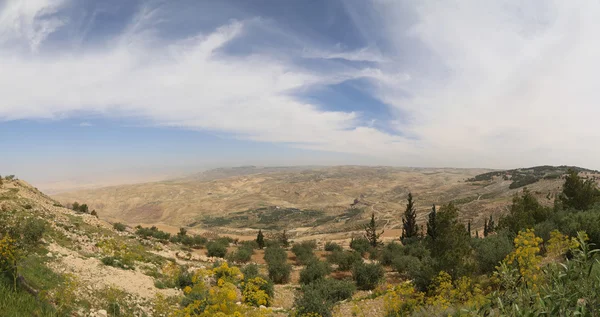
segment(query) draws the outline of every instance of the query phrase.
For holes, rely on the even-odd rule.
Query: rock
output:
[[[237,303],[236,301],[236,305],[240,306],[242,303],[238,301]]]
[[[53,254],[50,252],[48,252],[46,256],[49,257],[53,257]]]
[[[97,312],[97,316],[100,317],[108,317],[107,311],[105,310],[98,310]]]
[[[266,309],[266,306],[262,305],[260,305],[259,308],[262,309]]]

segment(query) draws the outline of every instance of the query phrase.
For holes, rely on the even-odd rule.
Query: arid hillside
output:
[[[294,235],[310,236],[320,234],[347,233],[357,230],[367,217],[374,212],[387,231],[386,235],[396,235],[401,223],[400,215],[404,208],[407,195],[411,191],[416,199],[419,220],[423,222],[432,204],[443,204],[452,201],[459,206],[462,218],[472,222],[474,228],[482,227],[484,219],[491,214],[498,216],[506,211],[513,195],[525,185],[543,202],[550,205],[562,184],[561,176],[567,167],[543,167],[506,171],[495,171],[480,169],[435,169],[343,166],[339,167],[320,167],[267,168],[247,167],[214,170],[177,180],[111,187],[67,193],[54,197],[66,205],[75,201],[86,203],[106,220],[126,222],[130,224],[157,224],[175,230],[181,226],[212,230],[228,230],[232,233],[243,234],[244,230],[260,228],[278,230],[287,229]]]

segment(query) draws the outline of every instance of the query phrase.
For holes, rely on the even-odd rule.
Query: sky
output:
[[[600,114],[598,80],[600,45],[597,40],[600,1],[447,0],[443,1],[363,0],[223,0],[219,1],[189,0],[0,0],[0,174],[14,174],[35,184],[100,181],[180,174],[214,167],[244,165],[336,165],[349,164],[429,167],[465,167],[507,168],[565,164],[600,169],[599,129],[595,126]]]

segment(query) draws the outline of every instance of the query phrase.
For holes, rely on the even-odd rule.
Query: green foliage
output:
[[[316,259],[314,259],[307,263],[306,267],[300,272],[300,284],[309,284],[317,280],[324,278],[332,271],[327,262],[323,262]]]
[[[348,281],[340,281],[329,279],[320,279],[312,283],[303,285],[302,288],[302,295],[296,298],[295,304],[297,316],[307,316],[310,314],[317,314],[313,316],[332,317],[332,308],[336,302],[351,298],[351,297],[355,289],[353,284]]]
[[[531,192],[525,188],[521,195],[515,194],[509,214],[501,218],[499,222],[498,228],[503,229],[507,229],[516,235],[520,231],[527,228],[532,228],[536,224],[544,221],[548,219],[552,216],[552,211],[550,208],[542,206]]]
[[[347,271],[351,269],[356,262],[362,262],[362,258],[359,252],[351,251],[336,250],[331,253],[327,258],[329,262],[338,266],[338,271]]]
[[[354,250],[360,254],[363,255],[367,252],[368,252],[371,247],[370,241],[363,237],[359,237],[357,238],[352,238],[350,244],[350,248]]]
[[[427,229],[427,235],[430,240],[435,241],[438,235],[437,224],[437,213],[435,203],[432,207],[432,211],[430,212],[428,216]]]
[[[469,268],[467,267],[468,257],[471,252],[470,243],[470,237],[465,234],[466,230],[465,226],[458,221],[458,209],[451,203],[441,207],[440,211],[436,213],[437,239],[429,242],[431,254],[435,261],[438,271],[446,271],[455,277],[467,272]]]
[[[584,180],[580,178],[577,171],[570,169],[567,174],[560,199],[560,200],[565,208],[571,208],[577,210],[586,210],[591,208],[594,203],[598,201],[600,194],[599,190],[597,189],[595,181],[591,179]]]
[[[14,316],[14,317],[21,316],[34,316],[45,317],[68,316],[68,314],[59,314],[51,304],[37,298],[20,288],[15,292],[12,288],[12,283],[3,278],[0,278],[0,311],[2,315],[7,317]]]
[[[210,241],[207,245],[207,255],[210,257],[218,257],[223,258],[226,256],[227,252],[227,248],[228,244],[226,244],[222,241]]]
[[[295,243],[292,247],[291,251],[296,255],[296,261],[298,265],[305,265],[315,259],[315,256],[313,251],[316,247],[316,243],[313,241],[306,241],[299,243]]]
[[[343,249],[341,246],[334,242],[329,241],[327,242],[326,243],[324,249],[326,251],[342,251]]]
[[[184,235],[178,234],[170,237],[169,240],[172,243],[179,243],[184,245],[185,246],[193,248],[200,248],[206,244],[207,243],[207,239],[206,238],[199,235]]]
[[[366,225],[364,227],[365,234],[364,235],[365,239],[369,242],[370,246],[375,248],[379,245],[380,245],[379,237],[384,233],[383,229],[382,231],[378,233],[377,231],[377,227],[374,215],[374,213],[373,212],[370,222]]]
[[[394,258],[399,255],[403,255],[404,253],[404,246],[400,244],[395,242],[392,242],[388,244],[383,248],[381,260],[381,264],[384,265],[388,266],[392,264]]]
[[[524,175],[522,176],[519,174],[513,176],[513,180],[509,186],[509,189],[514,189],[532,184],[538,181],[540,179],[533,175]]]
[[[471,240],[475,255],[476,261],[478,265],[479,272],[483,274],[488,274],[494,271],[495,267],[512,251],[513,247],[511,236],[508,232],[504,231],[497,234],[488,236],[482,239],[473,239]]]
[[[382,258],[382,264],[386,265],[390,265],[393,269],[406,278],[412,280],[416,287],[421,290],[425,290],[434,276],[435,275],[434,264],[429,251],[423,242],[413,243],[406,246],[402,246],[393,242],[384,247]]]
[[[485,220],[484,223],[484,233],[483,231],[484,237],[486,237],[491,233],[495,232],[496,231],[496,227],[495,222],[492,215],[490,215],[489,220]]]
[[[155,226],[150,227],[152,228],[147,228],[139,226],[138,225],[136,232],[137,235],[141,237],[146,238],[152,237],[158,240],[167,241],[168,241],[171,235],[168,233],[160,230]]]
[[[352,272],[352,276],[358,288],[364,290],[370,290],[374,289],[384,276],[384,272],[383,268],[380,264],[374,263],[369,264],[361,262],[358,262],[353,265]]]
[[[46,230],[47,225],[45,221],[41,219],[35,218],[29,218],[26,222],[22,230],[22,238],[24,243],[30,246],[34,246],[38,244],[42,238]]]
[[[245,279],[249,279],[252,278],[259,276],[259,269],[257,264],[255,264],[251,263],[253,264],[248,264],[244,266],[241,270],[244,275]]]
[[[401,240],[417,238],[419,233],[419,228],[416,222],[416,210],[414,204],[412,193],[409,192],[407,200],[407,203],[402,220],[403,225],[402,232]]]
[[[285,250],[280,247],[274,246],[272,247],[267,247],[264,258],[267,263],[268,271],[269,278],[275,283],[279,284],[288,283],[291,271],[291,265],[287,264],[287,254]]]
[[[251,258],[253,253],[253,249],[247,245],[242,245],[234,252],[229,255],[228,259],[231,261],[238,263],[245,263],[249,262]]]
[[[119,222],[115,222],[114,224],[113,222],[113,228],[118,231],[122,232],[126,230],[126,225],[123,224]]]
[[[257,235],[256,242],[258,246],[258,248],[263,249],[265,245],[264,236],[261,229],[258,233]]]

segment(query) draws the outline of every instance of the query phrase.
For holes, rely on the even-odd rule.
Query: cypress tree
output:
[[[437,225],[436,214],[436,209],[435,204],[433,204],[432,209],[428,216],[427,229],[427,235],[434,241],[435,241],[438,235]]]
[[[418,238],[418,226],[416,222],[416,210],[415,210],[413,198],[410,192],[408,195],[408,200],[405,212],[402,220],[403,224],[403,229],[401,239],[403,240],[409,238]]]
[[[484,231],[483,233],[484,237],[487,237],[489,233],[488,230],[488,221],[487,218],[484,222]]]
[[[263,236],[262,230],[259,229],[259,231],[257,235],[256,241],[258,245],[259,248],[262,249],[264,248],[265,243],[264,238],[264,234]]]
[[[469,236],[471,236],[471,222],[469,219],[468,223],[467,230]]]
[[[490,215],[489,221],[487,223],[487,228],[488,234],[491,233],[495,232],[496,228],[494,220],[492,215]]]
[[[383,230],[379,233],[377,233],[376,223],[375,221],[374,214],[373,212],[370,223],[366,225],[365,224],[364,230],[365,228],[365,237],[369,242],[372,247],[376,247],[380,244],[379,239],[379,238],[384,231]]]

